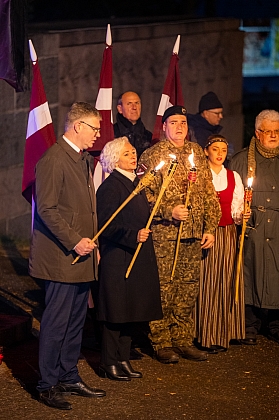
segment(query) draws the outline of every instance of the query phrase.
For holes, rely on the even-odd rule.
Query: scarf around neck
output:
[[[259,152],[261,156],[268,159],[273,158],[279,156],[279,146],[273,149],[271,149],[264,147],[260,141],[256,137],[252,137],[249,147],[248,154],[248,165],[247,176],[248,178],[253,177],[255,177],[256,170],[256,166],[255,149]]]

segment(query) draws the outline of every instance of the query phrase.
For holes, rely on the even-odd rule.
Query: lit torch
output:
[[[190,195],[193,183],[196,181],[196,168],[194,162],[194,153],[192,149],[192,153],[189,155],[188,159],[190,163],[191,167],[188,173],[188,178],[187,176],[188,181],[186,197],[185,204],[185,208],[188,208]],[[176,244],[175,254],[173,266],[171,276],[171,280],[173,280],[178,257],[179,250],[181,237],[183,228],[183,221],[181,221],[179,227]]]
[[[127,198],[118,208],[112,215],[108,220],[102,227],[95,236],[91,239],[90,244],[93,244],[96,240],[118,214],[129,202],[133,198],[141,192],[146,186],[150,185],[151,182],[156,175],[159,170],[164,166],[165,162],[161,161],[153,170],[149,171],[147,171],[143,177],[140,180],[137,186]],[[71,264],[74,265],[78,260],[82,256],[78,255]]]
[[[172,158],[168,171],[167,175],[164,180],[161,187],[159,194],[153,208],[147,223],[145,229],[149,229],[153,218],[156,212],[164,193],[170,182],[176,170],[178,163],[177,159],[176,161],[176,155],[168,155]],[[140,242],[137,247],[129,266],[126,273],[125,277],[128,278],[135,261],[138,255],[143,244],[144,243]]]
[[[236,272],[235,287],[235,303],[238,303],[239,297],[239,285],[241,268],[243,255],[243,251],[244,239],[246,228],[247,221],[245,216],[251,211],[252,193],[253,192],[252,187],[253,177],[249,177],[251,178],[248,178],[247,187],[245,187],[244,196],[244,205],[243,216],[242,230],[239,242],[239,250],[238,255]]]

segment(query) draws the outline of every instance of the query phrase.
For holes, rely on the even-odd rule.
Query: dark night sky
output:
[[[176,16],[187,15],[192,18],[215,17],[231,17],[247,19],[252,18],[264,18],[279,17],[279,0],[173,0],[169,1],[163,0],[101,0],[27,0],[29,5],[29,22],[40,22],[64,20],[75,20],[106,19],[133,17],[144,17],[171,16]]]

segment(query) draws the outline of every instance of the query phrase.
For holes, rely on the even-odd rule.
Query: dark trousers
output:
[[[264,318],[267,328],[267,334],[273,335],[279,332],[279,310],[275,309],[266,309],[260,308],[250,305],[245,305],[245,323],[246,337],[258,334],[262,326]]]
[[[112,323],[104,322],[103,325],[102,341],[101,358],[101,364],[108,365],[117,365],[118,361],[128,361],[130,357],[131,339],[131,324],[127,323]]]
[[[55,385],[59,382],[71,383],[75,383],[81,380],[78,373],[77,365],[81,347],[83,328],[86,316],[89,287],[89,283],[64,283],[49,281],[45,281],[45,303],[46,307],[43,314],[40,331],[39,350],[39,364],[41,376],[37,389],[41,392]]]

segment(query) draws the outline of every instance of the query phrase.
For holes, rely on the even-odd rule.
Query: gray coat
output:
[[[247,226],[244,248],[244,268],[245,290],[245,303],[254,306],[269,309],[279,309],[279,157],[271,158],[265,158],[256,151],[256,175],[253,181],[253,185],[252,214]],[[247,165],[248,149],[246,148],[238,153],[233,157],[229,167],[239,173],[242,179],[244,186],[247,186]]]
[[[84,237],[92,238],[97,231],[97,224],[95,194],[91,171],[88,170],[91,158],[89,153],[79,154],[61,138],[50,148],[44,154],[36,166],[36,184],[34,224],[32,238],[29,263],[29,271],[31,276],[42,279],[69,283],[78,282],[86,282],[97,279],[97,268],[96,251],[80,259],[75,265],[70,265],[76,256],[72,248]]]

